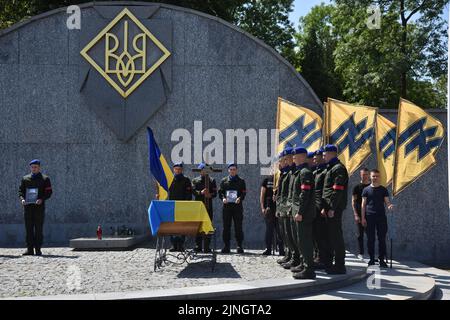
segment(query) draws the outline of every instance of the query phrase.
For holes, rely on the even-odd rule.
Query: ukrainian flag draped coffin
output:
[[[393,187],[393,195],[396,195],[436,164],[435,155],[441,144],[444,138],[444,129],[442,124],[436,119],[427,113],[421,108],[406,100],[402,99],[400,101],[396,135],[397,139],[396,151],[395,152]]]
[[[153,235],[157,235],[158,230],[162,222],[201,222],[198,232],[207,234],[214,231],[210,218],[203,202],[199,201],[179,201],[168,200],[164,201],[152,201],[148,210],[150,226]]]
[[[278,98],[277,119],[276,128],[278,132],[278,136],[277,153],[281,152],[286,147],[303,147],[309,150],[314,151],[320,148],[322,136],[321,127],[322,129],[322,120],[320,116],[314,112],[306,108],[294,104],[281,98]]]
[[[173,174],[163,155],[162,155],[158,146],[154,138],[152,130],[147,126],[148,143],[149,151],[149,159],[150,171],[155,178],[158,184],[158,189],[159,199],[164,200],[168,198],[168,194],[169,188],[173,180]]]
[[[392,182],[394,171],[394,159],[395,153],[396,131],[396,125],[392,122],[386,118],[378,114],[377,116],[376,131],[376,144],[377,160],[378,168],[380,172],[380,183],[385,186],[386,186]]]
[[[326,103],[325,118],[326,123],[325,126],[327,142],[337,146],[340,160],[346,167],[350,175],[366,160],[371,153],[370,142],[374,134],[374,126],[377,113],[377,109],[372,107],[351,105],[351,104],[328,98],[328,102]]]

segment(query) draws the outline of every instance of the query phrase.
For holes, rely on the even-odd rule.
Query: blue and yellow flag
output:
[[[394,165],[393,195],[397,195],[436,164],[435,155],[444,139],[444,127],[439,121],[427,113],[420,107],[402,98],[400,101],[396,135],[396,145]]]
[[[338,155],[340,160],[346,167],[350,175],[370,156],[371,152],[370,143],[375,131],[375,123],[377,112],[377,108],[349,104],[335,99],[328,98],[326,105],[325,116],[325,126],[327,142],[336,145],[338,149]]]
[[[376,139],[377,165],[378,169],[380,172],[380,179],[381,185],[385,186],[389,185],[392,181],[394,173],[394,157],[395,153],[396,133],[396,125],[392,122],[386,118],[378,114],[377,116],[376,131]]]
[[[286,147],[303,147],[311,151],[314,151],[320,148],[321,144],[322,134],[321,130],[322,126],[322,120],[319,115],[307,108],[302,107],[281,98],[278,98],[277,119],[276,128],[278,133],[277,148],[277,153],[281,152]]]
[[[163,155],[162,155],[158,146],[154,138],[152,130],[147,126],[148,141],[149,151],[149,159],[150,171],[155,178],[158,184],[158,192],[160,200],[165,200],[168,198],[168,194],[169,188],[173,180],[173,174]]]

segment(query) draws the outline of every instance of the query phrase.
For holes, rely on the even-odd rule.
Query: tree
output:
[[[342,80],[339,74],[335,70],[334,53],[338,40],[333,31],[333,27],[331,24],[331,16],[335,6],[322,4],[312,8],[310,12],[304,17],[300,18],[299,31],[295,34],[296,44],[299,48],[298,53],[298,68],[302,75],[308,82],[322,101],[325,101],[327,97],[342,98]]]
[[[425,0],[420,1],[392,0],[381,0],[377,2],[381,11],[381,25],[379,29],[369,29],[366,24],[368,16],[367,9],[374,1],[362,0],[357,2],[346,0],[336,0],[337,5],[333,15],[332,22],[339,38],[335,53],[336,71],[340,73],[344,81],[344,97],[351,102],[362,103],[387,108],[396,108],[400,96],[414,101],[422,100],[423,96],[439,100],[431,100],[422,106],[427,107],[440,105],[444,106],[446,100],[442,100],[442,93],[436,92],[443,86],[437,86],[437,80],[447,72],[446,60],[447,56],[446,43],[446,22],[439,16],[448,0],[437,1]],[[425,91],[418,91],[418,87]]]

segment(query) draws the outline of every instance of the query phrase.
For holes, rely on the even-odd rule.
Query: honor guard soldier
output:
[[[221,252],[224,253],[230,253],[230,242],[231,224],[233,220],[235,231],[235,235],[237,243],[237,253],[244,253],[243,247],[242,245],[244,237],[242,225],[243,221],[243,204],[246,194],[246,185],[244,180],[237,175],[237,165],[231,162],[228,166],[228,171],[229,175],[221,180],[219,191],[219,197],[223,203],[223,235],[224,247]]]
[[[282,264],[282,268],[289,269],[299,266],[301,262],[299,249],[297,246],[296,241],[294,236],[295,232],[295,226],[293,218],[291,214],[291,187],[294,179],[293,175],[295,171],[295,166],[293,162],[293,148],[289,147],[284,150],[285,154],[286,167],[287,173],[287,177],[283,181],[281,188],[281,210],[280,214],[283,219],[284,225],[285,238],[287,246],[291,252],[291,259],[287,262]]]
[[[52,196],[52,188],[50,180],[48,176],[41,173],[41,163],[39,159],[34,159],[29,164],[31,173],[23,177],[19,189],[19,198],[24,209],[24,214],[27,250],[22,255],[42,255],[41,251],[43,240],[43,228],[45,213],[45,202]]]
[[[323,159],[323,148],[321,148],[315,152],[314,157],[315,166],[314,177],[315,207],[316,213],[313,225],[313,239],[318,251],[318,256],[315,260],[315,269],[323,269],[332,266],[326,264],[330,262],[330,253],[328,236],[326,215],[322,215],[321,212],[325,206],[323,202],[322,195],[323,188],[326,172],[326,165]]]
[[[301,266],[293,269],[293,277],[296,279],[315,279],[316,275],[314,271],[313,246],[313,222],[315,217],[314,180],[312,171],[309,167],[307,158],[308,154],[306,149],[301,147],[294,148],[294,162],[296,166],[292,188],[292,215],[294,220],[296,233],[296,241],[303,259]]]
[[[327,227],[330,244],[330,257],[334,256],[334,265],[331,266],[332,260],[327,263],[330,267],[326,269],[327,273],[332,274],[346,274],[345,261],[345,248],[342,229],[342,215],[347,205],[348,173],[346,168],[339,160],[337,156],[337,147],[334,145],[326,145],[324,149],[324,159],[327,164],[327,168],[322,195],[324,206],[322,210],[322,214],[327,216]]]
[[[314,161],[315,152],[309,151],[307,154],[307,163],[309,168],[313,174],[316,169],[316,165]]]
[[[169,188],[169,192],[168,197],[169,200],[182,200],[180,201],[192,200],[192,187],[190,179],[183,175],[183,163],[174,163],[173,168],[174,178],[172,183]],[[184,251],[185,236],[171,236],[172,247],[169,251]]]
[[[204,163],[200,163],[197,169],[200,169],[200,175],[192,180],[193,192],[194,196],[194,200],[204,202],[209,216],[212,222],[213,220],[213,214],[212,199],[217,196],[217,190],[216,181],[210,177],[205,169],[207,165]],[[211,252],[210,247],[210,241],[211,237],[207,235],[203,236],[199,235],[196,239],[196,243],[195,252],[201,252],[203,248],[204,253],[208,253]],[[204,242],[204,246],[202,246],[202,242]]]
[[[284,250],[285,254],[283,258],[277,260],[277,263],[281,264],[287,263],[292,257],[292,253],[289,248],[287,244],[286,234],[285,229],[285,222],[286,216],[282,208],[282,199],[283,201],[282,192],[282,188],[284,180],[288,178],[289,168],[286,161],[286,157],[287,153],[285,149],[278,155],[279,161],[279,169],[280,173],[276,185],[275,198],[276,212],[276,216],[278,220],[278,225],[282,241],[285,248]]]

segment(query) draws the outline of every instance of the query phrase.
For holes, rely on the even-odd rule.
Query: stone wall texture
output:
[[[143,232],[148,231],[147,209],[155,192],[153,179],[149,174],[146,126],[151,126],[162,152],[168,160],[175,143],[169,138],[176,128],[185,128],[193,134],[194,121],[203,121],[203,131],[213,127],[221,130],[238,128],[270,129],[275,127],[277,98],[281,97],[322,114],[321,103],[304,79],[280,56],[260,41],[231,25],[218,19],[193,11],[163,4],[152,18],[170,20],[173,26],[172,61],[172,90],[167,101],[128,142],[120,142],[110,129],[94,114],[79,91],[80,30],[67,30],[65,8],[44,14],[0,32],[0,177],[0,246],[19,246],[24,244],[24,231],[22,210],[16,195],[21,176],[27,173],[29,159],[40,158],[43,162],[43,171],[50,176],[54,187],[54,195],[47,204],[45,239],[47,245],[67,245],[69,239],[84,236],[94,236],[97,224],[101,223],[107,233],[110,227],[126,225]],[[450,261],[450,239],[447,170],[447,141],[444,141],[435,167],[396,198],[394,257],[436,262]],[[259,165],[240,165],[240,174],[247,182],[248,196],[245,202],[244,230],[246,247],[263,248],[264,224],[259,212],[259,192],[262,179]],[[356,250],[356,232],[350,202],[344,217],[344,230],[347,247],[351,250]],[[220,240],[222,224],[220,202],[215,200],[215,224]],[[82,5],[82,20],[97,14],[92,4]],[[446,111],[437,111],[432,113],[446,125]],[[154,4],[129,2],[113,2],[128,7]],[[385,110],[382,114],[395,121],[396,114]],[[375,157],[370,157],[367,167],[375,167]],[[358,173],[351,177],[351,186],[358,182]],[[192,178],[191,165],[187,165],[186,174]],[[221,174],[214,176],[219,181]]]

